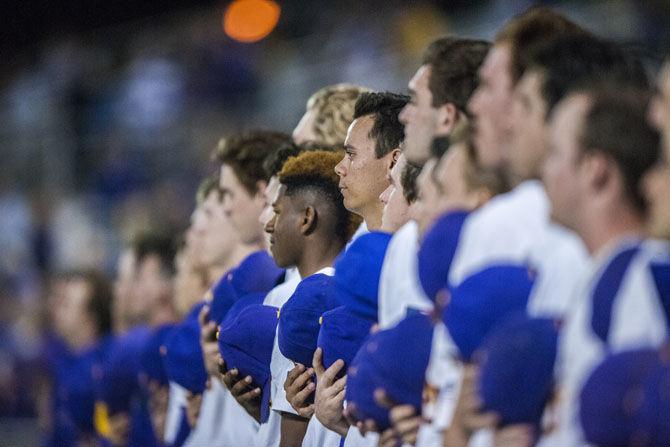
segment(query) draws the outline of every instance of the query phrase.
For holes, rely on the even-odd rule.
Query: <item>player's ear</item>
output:
[[[310,234],[315,231],[317,224],[317,219],[318,217],[316,209],[312,206],[307,206],[304,210],[301,217],[301,224],[300,228],[301,234],[306,236]]]

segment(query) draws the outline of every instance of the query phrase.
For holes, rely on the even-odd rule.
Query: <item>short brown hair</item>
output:
[[[203,179],[198,187],[196,194],[196,202],[197,206],[201,206],[212,192],[219,192],[219,199],[221,196],[219,186],[219,175],[214,174],[207,177]]]
[[[270,180],[263,166],[266,159],[280,148],[292,142],[291,137],[287,134],[281,132],[265,130],[254,130],[221,139],[218,144],[215,155],[218,161],[231,167],[243,187],[251,194],[258,192],[257,182]]]
[[[641,181],[644,173],[655,164],[659,156],[660,138],[658,132],[647,122],[646,113],[651,95],[649,91],[631,87],[611,86],[598,86],[583,91],[589,98],[589,105],[582,126],[579,142],[582,154],[600,152],[615,163],[623,178],[625,194],[629,202],[641,213],[645,213],[647,205],[642,192]]]
[[[316,113],[316,117],[313,129],[318,138],[318,142],[330,145],[343,145],[349,127],[354,118],[354,107],[357,100],[362,93],[369,91],[368,89],[356,85],[343,83],[329,86],[323,88],[314,93],[309,99],[306,106],[307,110],[314,109]]]
[[[424,52],[422,64],[431,66],[431,70],[429,82],[429,88],[432,94],[432,106],[436,107],[452,102],[461,112],[466,112],[468,100],[478,85],[478,71],[490,47],[490,43],[483,40],[464,39],[451,36],[447,36],[433,41]]]
[[[554,38],[571,34],[584,34],[588,32],[578,25],[547,7],[531,7],[523,13],[512,18],[496,35],[494,43],[500,45],[509,45],[511,54],[510,69],[511,80],[515,83],[520,79],[528,66],[528,58],[534,52],[536,47]]]

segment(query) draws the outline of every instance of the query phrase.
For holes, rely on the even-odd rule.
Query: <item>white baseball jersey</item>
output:
[[[568,314],[559,342],[559,354],[557,370],[559,393],[558,413],[560,420],[558,433],[550,438],[555,442],[546,442],[542,445],[584,445],[579,419],[579,394],[583,385],[592,371],[607,354],[647,346],[657,346],[668,336],[667,319],[649,268],[651,261],[667,258],[667,246],[651,243],[641,243],[634,239],[621,239],[604,248],[593,260],[591,268],[583,280],[581,289],[573,301],[574,312]]]
[[[378,306],[378,320],[380,328],[384,329],[392,327],[405,317],[408,308],[426,311],[432,309],[433,304],[423,291],[418,276],[418,263],[417,256],[419,245],[418,223],[410,221],[398,230],[393,236],[389,243],[384,259],[380,276]]]

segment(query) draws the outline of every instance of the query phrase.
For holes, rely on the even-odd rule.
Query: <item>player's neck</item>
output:
[[[381,230],[382,222],[383,204],[379,200],[378,203],[372,204],[363,212],[359,213],[364,220],[368,231],[377,231]]]
[[[297,265],[301,278],[305,278],[327,267],[332,267],[335,259],[341,252],[343,246],[333,234],[331,237],[318,240],[312,240],[306,241],[302,256]]]
[[[644,228],[643,221],[641,216],[629,207],[624,206],[620,206],[608,213],[600,213],[584,220],[589,223],[583,227],[579,232],[584,242],[587,249],[591,255],[595,255],[605,248],[615,243],[619,240],[632,237],[642,237]]]

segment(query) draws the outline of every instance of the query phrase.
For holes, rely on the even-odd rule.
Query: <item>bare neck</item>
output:
[[[577,230],[582,238],[588,251],[592,255],[596,254],[609,244],[619,239],[629,236],[642,236],[643,232],[643,221],[641,216],[629,207],[625,206],[619,206],[610,208],[609,212],[595,212],[585,216],[584,222],[587,224]]]
[[[340,253],[343,247],[342,243],[332,236],[329,238],[324,238],[317,240],[306,240],[305,247],[301,258],[297,264],[297,268],[300,274],[301,278],[305,278],[327,267],[332,267],[335,259]]]
[[[364,220],[369,231],[377,231],[381,229],[383,208],[383,205],[380,200],[379,202],[369,206],[365,211],[361,213],[361,216]]]

